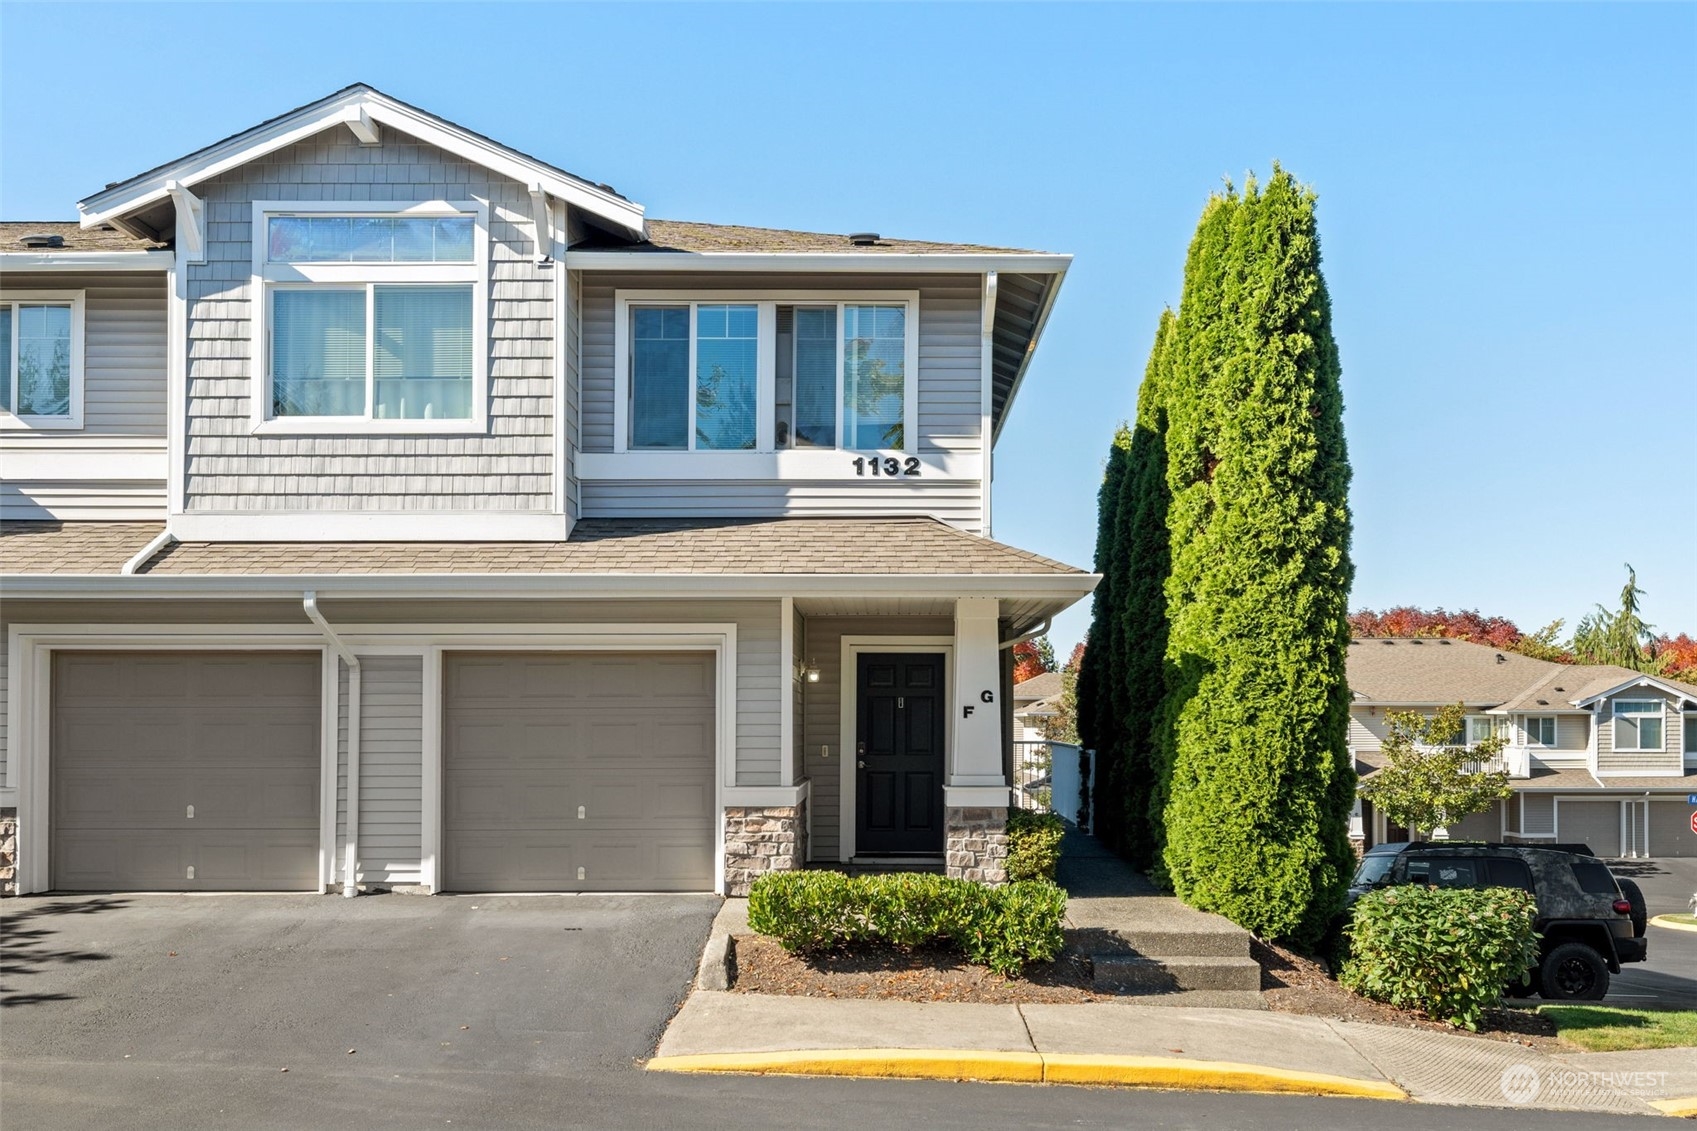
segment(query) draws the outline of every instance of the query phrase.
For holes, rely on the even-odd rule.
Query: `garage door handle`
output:
[[[193,819],[195,815],[193,805],[187,805],[186,819]]]
[[[586,815],[585,806],[580,805],[577,810],[577,816],[579,820],[585,819]]]

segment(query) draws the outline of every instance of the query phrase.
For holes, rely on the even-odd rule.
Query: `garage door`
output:
[[[1697,805],[1689,804],[1683,799],[1653,799],[1649,805],[1649,852],[1652,857],[1697,857],[1697,833],[1691,825],[1692,814],[1697,812]]]
[[[448,891],[711,890],[717,826],[713,809],[715,753],[714,656],[703,653],[452,654],[444,658],[443,884]]]
[[[60,890],[315,890],[319,885],[320,657],[315,653],[59,653],[54,658],[50,785],[52,885]]]
[[[1603,857],[1616,857],[1620,855],[1621,835],[1621,810],[1618,800],[1600,801],[1557,799],[1557,839],[1562,842],[1588,844],[1596,856]]]

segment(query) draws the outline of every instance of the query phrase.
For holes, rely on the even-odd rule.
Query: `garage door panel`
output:
[[[66,890],[125,890],[312,889],[318,884],[320,762],[319,655],[315,653],[61,653],[55,656],[50,788],[53,885]]]
[[[444,663],[444,886],[466,890],[703,890],[711,887],[716,830],[713,814],[716,737],[713,657],[703,654],[533,654],[447,656]]]
[[[1564,842],[1585,843],[1598,857],[1615,857],[1621,853],[1621,810],[1618,800],[1571,800],[1560,797],[1557,802],[1558,828],[1558,839]]]

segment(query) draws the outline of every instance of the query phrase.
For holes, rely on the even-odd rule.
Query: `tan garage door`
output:
[[[1588,844],[1597,857],[1616,857],[1620,855],[1621,839],[1621,811],[1619,800],[1573,800],[1557,798],[1557,838],[1560,842]]]
[[[717,829],[713,808],[715,755],[714,658],[706,653],[511,653],[450,655],[444,658],[443,887],[458,891],[711,890]]]
[[[319,884],[320,656],[314,653],[60,653],[54,657],[50,784],[52,885],[60,890],[315,890]]]
[[[1652,800],[1649,805],[1649,849],[1651,857],[1697,857],[1697,833],[1691,826],[1692,813],[1697,812],[1697,805],[1688,804],[1684,798]]]

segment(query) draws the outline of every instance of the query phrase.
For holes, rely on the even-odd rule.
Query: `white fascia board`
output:
[[[1022,273],[1064,273],[1070,264],[1072,256],[1034,253],[994,253],[714,252],[595,251],[567,251],[566,266],[573,270],[601,270],[627,272],[736,272],[981,273],[994,270]]]
[[[400,512],[274,512],[171,514],[169,521],[170,531],[182,541],[302,542],[375,541],[485,542],[490,541],[565,541],[568,531],[563,514],[437,511],[424,513]]]
[[[265,598],[294,599],[304,590],[315,590],[324,599],[391,597],[418,598],[666,598],[689,599],[768,597],[979,597],[1053,600],[1063,608],[1088,595],[1101,578],[1097,575],[957,574],[871,576],[850,574],[816,575],[776,574],[467,574],[134,575],[100,574],[8,575],[0,579],[9,600],[73,597]]]
[[[1640,687],[1653,687],[1662,691],[1683,701],[1697,702],[1697,696],[1688,690],[1673,685],[1653,676],[1642,675],[1582,699],[1572,701],[1576,707],[1584,708],[1601,700],[1615,696],[1629,689]]]
[[[308,107],[79,202],[82,226],[89,229],[168,197],[170,181],[188,188],[330,128],[347,126],[350,114],[363,112],[370,121],[389,126],[526,185],[540,184],[548,193],[641,237],[645,231],[643,207],[583,182],[562,176],[559,171],[428,114],[396,102],[371,90],[352,90],[341,97]]]
[[[135,250],[98,252],[72,251],[42,252],[0,252],[0,272],[10,273],[31,272],[166,272],[174,266],[175,254],[168,250]]]

